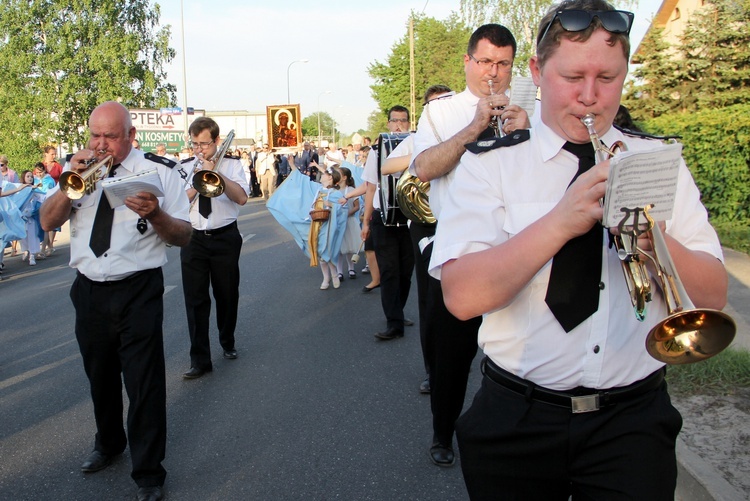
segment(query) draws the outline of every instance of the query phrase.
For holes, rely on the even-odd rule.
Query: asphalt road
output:
[[[253,200],[243,208],[238,224],[245,240],[241,260],[240,313],[237,335],[238,360],[224,360],[212,326],[213,372],[198,380],[184,381],[180,375],[189,368],[189,347],[177,247],[170,250],[165,272],[165,345],[168,394],[167,498],[173,500],[467,500],[460,469],[434,467],[427,456],[431,438],[429,398],[417,392],[424,374],[417,326],[408,328],[404,339],[377,343],[372,334],[385,328],[378,290],[366,295],[359,291],[368,278],[345,279],[340,289],[318,290],[323,275],[309,264],[290,236],[273,220],[262,202]],[[0,500],[107,500],[134,499],[136,487],[130,478],[130,458],[127,450],[109,469],[84,476],[79,465],[93,447],[95,428],[87,383],[73,331],[74,313],[67,293],[75,272],[67,267],[69,255],[65,237],[60,239],[57,252],[34,267],[8,256],[0,288],[2,327],[0,337]],[[418,319],[415,282],[406,312],[409,318]],[[473,370],[468,399],[478,386],[479,370]]]

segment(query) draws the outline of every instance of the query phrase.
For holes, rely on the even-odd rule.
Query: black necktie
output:
[[[602,245],[602,226],[598,221],[588,232],[570,240],[557,252],[553,259],[549,283],[545,301],[565,331],[569,332],[599,309],[598,308],[600,290]],[[592,143],[578,144],[567,142],[562,148],[578,156],[579,162],[578,170],[571,183],[595,164],[595,157]]]
[[[102,192],[92,228],[89,246],[97,258],[106,252],[110,247],[111,232],[113,223],[114,210],[111,206],[105,194]],[[108,177],[114,177],[116,170],[120,164],[113,166]]]
[[[198,200],[199,208],[199,212],[201,216],[207,219],[212,211],[211,202],[210,198],[199,194],[199,202]]]

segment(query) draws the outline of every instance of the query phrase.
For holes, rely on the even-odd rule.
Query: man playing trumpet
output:
[[[676,482],[675,441],[682,422],[667,393],[663,363],[649,357],[644,345],[649,328],[668,314],[659,289],[654,291],[647,322],[639,322],[633,313],[619,258],[608,245],[608,233],[599,225],[603,212],[599,202],[605,193],[610,161],[596,164],[588,132],[580,118],[592,113],[597,133],[608,146],[621,139],[631,151],[653,149],[657,141],[627,136],[612,127],[628,68],[631,13],[616,10],[603,0],[575,0],[554,6],[540,22],[536,54],[529,63],[533,79],[541,89],[541,119],[530,129],[499,140],[477,155],[465,153],[442,209],[430,270],[441,277],[446,305],[459,319],[484,315],[478,341],[485,354],[482,385],[470,409],[456,422],[464,478],[473,500],[505,498],[531,500],[572,499],[673,499]],[[679,168],[673,218],[666,222],[666,243],[689,296],[698,307],[720,309],[726,303],[727,283],[720,245],[684,160]],[[638,245],[650,251],[645,234]],[[574,266],[581,271],[566,275]]]
[[[136,132],[127,109],[117,102],[104,102],[92,112],[89,119],[90,138],[87,147],[71,157],[64,170],[84,173],[91,162],[110,156],[114,165],[109,175],[117,177],[153,169],[157,170],[163,189],[163,198],[144,191],[126,198],[125,205],[112,208],[101,188],[76,200],[69,199],[59,185],[50,190],[40,212],[43,230],[49,231],[70,220],[70,266],[77,269],[77,276],[71,288],[70,295],[76,311],[75,331],[90,386],[97,429],[94,450],[80,467],[84,473],[92,473],[107,467],[113,458],[123,452],[129,440],[133,468],[131,475],[138,486],[138,500],[160,500],[166,472],[161,464],[165,456],[166,436],[166,390],[162,327],[164,286],[161,267],[167,262],[166,245],[186,245],[191,234],[187,201],[182,182],[170,160],[143,152],[132,147]],[[129,400],[126,437],[122,422],[123,404],[121,395],[123,379]]]

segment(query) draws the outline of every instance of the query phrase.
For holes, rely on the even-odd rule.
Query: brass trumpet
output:
[[[93,192],[96,188],[97,183],[108,176],[113,166],[113,157],[109,155],[100,160],[94,158],[88,161],[86,170],[82,173],[72,170],[63,172],[60,176],[59,181],[60,189],[70,200],[76,200]]]
[[[231,130],[214,155],[211,159],[214,164],[214,170],[205,169],[199,170],[193,175],[192,186],[200,195],[211,198],[219,196],[225,191],[225,182],[218,172],[220,164],[227,152],[234,138],[235,134],[234,130]]]
[[[690,300],[679,277],[660,227],[647,213],[652,206],[634,210],[636,214],[642,212],[647,221],[645,230],[638,228],[637,215],[633,221],[633,227],[629,230],[625,228],[624,221],[619,224],[621,235],[613,238],[622,266],[637,318],[641,321],[645,318],[645,303],[651,301],[651,284],[646,264],[646,258],[653,264],[663,293],[669,315],[651,329],[646,340],[646,350],[655,359],[671,365],[694,363],[712,357],[726,348],[734,339],[736,328],[734,320],[723,312],[711,309],[696,309]],[[625,145],[619,142],[609,149],[603,144],[595,130],[593,115],[588,114],[580,120],[587,129],[595,151],[597,164],[615,155],[616,150],[625,150]],[[647,232],[653,250],[651,255],[638,248],[637,235]]]

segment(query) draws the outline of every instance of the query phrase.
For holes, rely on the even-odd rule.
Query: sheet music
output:
[[[537,92],[537,87],[535,86],[531,77],[524,77],[516,76],[511,81],[510,105],[517,105],[524,109],[529,117],[531,117],[535,110],[535,103]]]
[[[141,192],[148,192],[158,197],[164,197],[163,189],[160,178],[156,169],[153,169],[126,176],[105,179],[101,182],[104,192],[113,208],[124,205],[124,199],[129,196],[134,196]]]
[[[620,208],[642,208],[650,204],[655,206],[648,212],[655,221],[664,221],[672,218],[682,146],[679,142],[660,146],[648,151],[628,151],[617,155],[610,161],[610,171],[605,199],[603,226],[616,228],[625,215]]]

